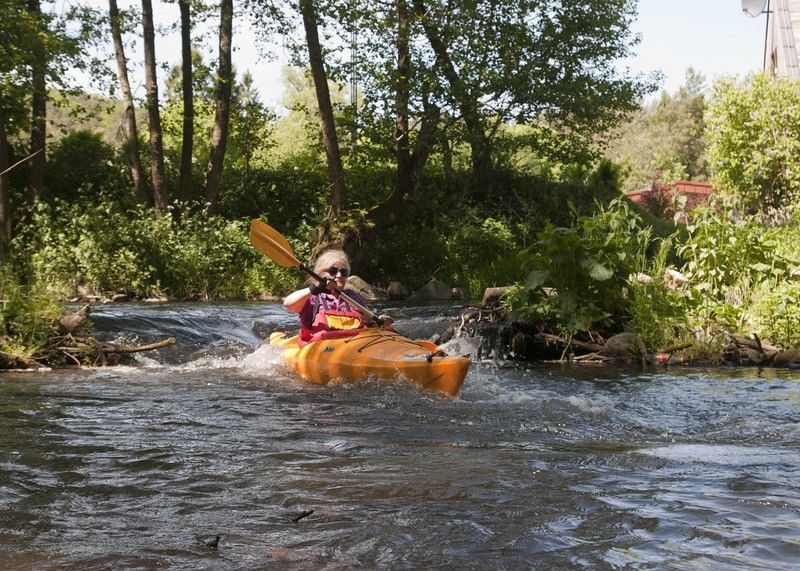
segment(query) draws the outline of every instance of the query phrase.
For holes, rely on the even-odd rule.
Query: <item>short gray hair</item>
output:
[[[330,249],[323,252],[317,259],[314,265],[314,272],[318,274],[330,267],[336,260],[343,260],[346,264],[349,272],[350,266],[349,258],[343,250],[335,249]]]

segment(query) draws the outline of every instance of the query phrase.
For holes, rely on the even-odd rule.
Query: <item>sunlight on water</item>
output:
[[[579,410],[584,412],[597,414],[607,412],[606,406],[598,405],[591,401],[586,396],[571,395],[565,400],[570,404]]]
[[[637,452],[670,460],[689,462],[696,462],[736,466],[766,465],[783,462],[792,463],[797,462],[800,451],[796,449],[790,450],[760,446],[719,445],[697,444],[677,444],[671,446],[642,449]]]

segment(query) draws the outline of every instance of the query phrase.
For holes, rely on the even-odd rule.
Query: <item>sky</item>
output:
[[[742,75],[762,69],[766,19],[765,13],[754,18],[742,13],[741,0],[639,0],[639,16],[632,29],[641,36],[641,42],[635,49],[637,56],[621,63],[635,72],[647,73],[658,70],[663,74],[662,88],[674,93],[684,82],[686,69],[690,66],[704,74],[709,87],[715,78],[725,75]],[[234,29],[234,65],[240,73],[248,70],[253,74],[256,87],[265,103],[272,106],[278,104],[282,98],[281,67],[287,56],[281,46],[274,46],[270,49],[278,58],[273,62],[261,57],[250,29]],[[157,57],[172,65],[180,62],[180,45],[177,33],[165,39],[160,39],[156,47]],[[155,19],[164,22],[177,22],[179,18],[176,3],[167,4],[159,0],[154,0]],[[132,71],[136,95],[144,96],[143,80]],[[88,0],[89,4],[102,8],[107,8],[107,0]],[[141,3],[137,0],[117,0],[121,8]],[[162,81],[165,72],[159,72]]]
[[[641,43],[636,47],[637,57],[628,63],[634,71],[646,72],[659,69],[665,76],[661,88],[673,92],[684,83],[686,69],[690,66],[705,75],[709,86],[716,77],[727,75],[745,75],[751,72],[762,71],[766,24],[766,13],[754,18],[742,13],[741,0],[639,0],[639,18],[633,27],[633,31],[641,35]]]

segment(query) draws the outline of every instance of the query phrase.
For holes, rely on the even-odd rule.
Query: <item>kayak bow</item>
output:
[[[332,381],[353,382],[372,378],[385,380],[406,379],[427,388],[449,396],[457,394],[465,378],[470,362],[468,357],[447,355],[431,342],[408,339],[394,332],[378,329],[371,329],[347,338],[321,340],[299,347],[297,336],[287,337],[285,333],[273,333],[270,337],[270,345],[282,347],[287,364],[306,380],[318,384],[325,384]]]

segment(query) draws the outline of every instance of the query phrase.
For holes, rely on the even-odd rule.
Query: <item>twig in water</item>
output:
[[[297,523],[301,520],[309,516],[314,513],[314,512],[313,508],[312,510],[305,510],[301,512],[296,516],[290,520],[292,524],[293,523]]]

